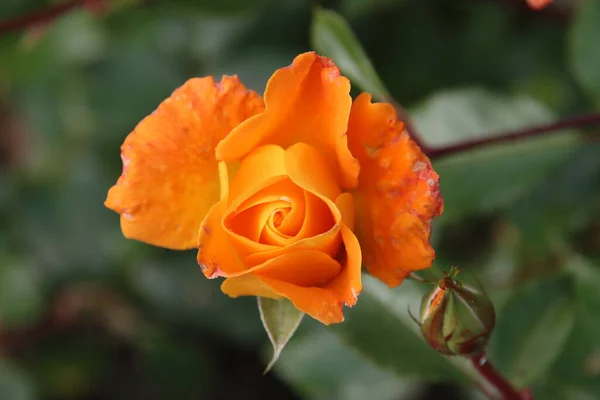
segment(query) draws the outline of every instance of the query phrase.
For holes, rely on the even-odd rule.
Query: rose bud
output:
[[[486,345],[495,325],[495,313],[493,305],[483,291],[463,284],[455,279],[459,271],[454,269],[440,280],[434,288],[423,297],[421,307],[421,332],[429,344],[437,351],[446,355],[456,355],[469,356],[481,353]]]

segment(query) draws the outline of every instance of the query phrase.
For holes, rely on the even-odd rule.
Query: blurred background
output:
[[[346,323],[328,329],[306,318],[272,372],[262,376],[271,350],[258,315],[255,298],[231,299],[219,292],[219,282],[206,280],[195,263],[195,252],[171,252],[124,239],[117,215],[102,206],[107,191],[121,173],[120,146],[126,135],[181,83],[193,76],[237,74],[247,86],[261,93],[271,72],[313,47],[311,43],[312,4],[305,0],[83,0],[46,24],[17,29],[1,21],[11,21],[69,0],[0,0],[0,7],[0,400],[211,399],[406,400],[482,398],[471,381],[473,373],[461,360],[439,356],[425,345],[406,310],[418,310],[422,287],[410,281],[391,291],[367,276],[356,308],[345,310]],[[568,129],[531,139],[490,146],[434,159],[446,205],[444,215],[434,223],[435,269],[455,265],[477,273],[497,306],[498,323],[490,345],[490,358],[516,385],[530,387],[538,399],[600,400],[600,127],[589,129]],[[438,148],[600,110],[600,0],[559,1],[540,13],[529,10],[523,0],[341,0],[324,2],[347,19],[389,91],[406,108],[427,145]],[[319,43],[323,31],[313,26],[313,43]]]

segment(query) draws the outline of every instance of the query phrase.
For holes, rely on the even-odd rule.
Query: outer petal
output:
[[[342,261],[341,265],[323,253],[310,250],[301,250],[283,255],[249,270],[244,273],[226,280],[222,286],[223,292],[233,297],[249,295],[277,298],[277,296],[288,298],[300,310],[325,324],[343,322],[342,305],[354,306],[362,289],[361,278],[361,251],[358,241],[346,223],[352,223],[352,196],[346,193],[340,196],[336,202],[339,206],[342,217],[341,231],[345,253],[341,256]]]
[[[343,322],[344,319],[342,310],[343,304],[334,293],[326,289],[318,287],[302,287],[274,279],[264,277],[260,277],[260,280],[271,288],[275,292],[289,299],[294,305],[298,309],[310,315],[310,316],[326,325]]]
[[[247,274],[226,279],[221,286],[221,290],[226,294],[233,298],[241,296],[254,296],[265,297],[275,299],[280,299],[283,297],[278,294],[258,277],[250,274]]]
[[[277,70],[267,84],[265,95],[266,111],[243,123],[218,145],[216,151],[217,159],[226,161],[239,160],[257,146],[265,144],[276,144],[286,148],[296,143],[305,143],[315,148],[325,155],[341,185],[348,188],[356,186],[359,164],[349,151],[345,134],[351,105],[350,84],[347,78],[341,76],[338,69],[331,60],[311,52],[297,56],[291,66]]]
[[[340,209],[344,223],[341,228],[341,232],[344,246],[345,254],[342,255],[343,259],[343,270],[337,277],[324,287],[332,292],[343,302],[348,306],[352,306],[356,304],[357,298],[362,290],[361,274],[362,268],[362,258],[361,249],[358,240],[352,231],[354,212],[352,197],[349,193],[344,193],[337,199],[336,203]]]
[[[191,79],[178,89],[150,115],[144,119],[126,139],[122,147],[123,172],[116,185],[110,189],[105,205],[121,215],[121,226],[125,236],[155,245],[175,249],[184,249],[196,247],[199,227],[205,215],[219,199],[219,183],[217,162],[214,155],[216,145],[238,124],[263,110],[263,100],[255,93],[246,89],[235,77],[224,77],[220,83],[215,83],[212,77]]]
[[[224,213],[227,206],[226,199],[222,199],[210,210],[202,224],[199,232],[197,261],[203,272],[207,278],[215,278],[219,276],[226,276],[238,274],[246,270],[247,268],[238,253],[233,248],[229,233],[223,228],[222,223]]]
[[[354,194],[356,206],[356,233],[362,248],[364,263],[370,273],[393,287],[401,283],[405,276],[412,271],[429,267],[435,255],[429,243],[431,218],[440,214],[443,208],[443,201],[439,191],[438,176],[431,166],[429,160],[407,134],[402,123],[397,121],[394,108],[388,104],[370,104],[371,96],[363,93],[355,101],[352,107],[347,135],[351,151],[360,162],[361,168],[358,187]]]

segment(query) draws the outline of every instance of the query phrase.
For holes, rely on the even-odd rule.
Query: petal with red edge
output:
[[[199,227],[205,215],[219,199],[220,193],[218,166],[214,155],[216,146],[235,127],[248,118],[262,111],[264,107],[261,97],[244,87],[236,77],[223,77],[220,83],[215,83],[212,77],[190,79],[160,105],[157,110],[140,122],[121,147],[123,171],[116,185],[110,189],[105,205],[121,215],[121,226],[125,236],[155,245],[172,249],[186,249],[196,247]]]
[[[355,188],[360,165],[349,151],[345,133],[351,106],[350,85],[348,79],[340,75],[339,70],[332,61],[313,52],[308,52],[297,56],[291,66],[277,70],[270,79],[267,85],[264,97],[266,107],[265,112],[250,119],[236,128],[229,136],[218,145],[216,151],[217,159],[226,161],[239,160],[258,146],[265,144],[276,144],[285,148],[297,143],[305,143],[313,147],[325,155],[329,165],[328,169],[334,171],[339,183],[345,188]]]
[[[364,263],[370,273],[392,287],[400,284],[406,275],[413,271],[430,267],[435,254],[430,244],[430,225],[432,218],[440,214],[443,208],[443,201],[439,189],[439,177],[432,167],[429,160],[407,134],[402,122],[397,121],[395,110],[390,104],[372,104],[370,95],[362,93],[353,103],[347,134],[350,148],[354,156],[359,160],[361,167],[358,186],[354,193],[356,220],[356,234],[361,245]]]

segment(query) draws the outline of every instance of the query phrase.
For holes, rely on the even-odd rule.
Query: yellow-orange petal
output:
[[[217,84],[212,77],[191,79],[179,88],[150,115],[140,122],[121,147],[121,155],[123,162],[123,172],[116,185],[110,189],[105,205],[121,215],[121,226],[125,236],[151,244],[172,249],[186,249],[196,247],[199,227],[205,215],[219,199],[220,191],[218,168],[214,153],[217,145],[235,127],[248,118],[262,111],[264,107],[262,99],[255,93],[246,89],[235,77],[225,77]]]
[[[346,192],[341,194],[335,201],[335,203],[341,214],[342,222],[351,230],[349,231],[354,231],[355,223],[355,206],[353,197],[351,193]]]
[[[251,196],[237,207],[236,213],[227,216],[224,223],[232,232],[240,236],[255,242],[259,241],[263,228],[270,215],[265,215],[265,211],[269,204],[283,199],[288,201],[292,210],[286,216],[284,222],[280,225],[279,229],[287,235],[295,235],[301,228],[304,220],[305,212],[305,198],[304,191],[288,179],[284,179],[272,185]]]
[[[313,52],[298,55],[290,66],[277,70],[270,79],[267,85],[264,97],[266,107],[264,112],[246,121],[235,129],[216,148],[217,159],[228,161],[239,160],[259,145],[276,144],[285,148],[297,143],[305,143],[313,147],[326,156],[329,164],[328,169],[334,171],[339,183],[346,188],[356,187],[359,165],[349,150],[345,133],[351,106],[350,85],[348,79],[340,75],[339,70],[332,61]]]
[[[219,276],[228,276],[238,274],[246,270],[247,268],[238,253],[234,250],[229,234],[223,227],[222,222],[227,203],[226,199],[222,199],[211,208],[201,225],[198,237],[198,246],[197,261],[203,272],[207,278],[215,278]]]
[[[341,190],[336,180],[335,175],[329,167],[326,157],[316,149],[304,143],[300,142],[291,146],[285,151],[284,160],[286,171],[292,181],[303,189],[308,191],[321,198],[335,201],[340,194]]]
[[[296,252],[290,252],[251,269],[242,274],[228,278],[221,287],[222,291],[232,297],[245,296],[260,296],[274,298],[278,296],[288,298],[299,310],[308,314],[325,324],[335,323],[343,321],[342,308],[342,300],[337,298],[335,292],[317,286],[325,284],[339,274],[341,268],[339,263],[323,253],[312,250],[301,250]]]
[[[342,236],[343,248],[343,253],[339,254],[338,259],[340,259],[342,266],[342,272],[333,280],[324,287],[332,292],[344,303],[348,306],[353,306],[356,302],[358,296],[362,290],[361,272],[362,270],[362,258],[361,249],[358,240],[352,231],[354,224],[354,202],[351,193],[343,193],[336,200],[336,204],[340,211],[343,223],[340,231]]]
[[[356,233],[362,249],[363,262],[371,274],[393,287],[401,283],[405,276],[412,271],[430,267],[435,254],[430,244],[430,223],[432,218],[440,214],[443,208],[443,201],[439,191],[438,176],[432,167],[429,160],[407,134],[402,122],[397,121],[395,110],[388,104],[372,104],[370,95],[363,93],[353,103],[347,135],[351,151],[361,164],[358,186],[354,193],[356,220]]]
[[[244,258],[244,263],[249,266],[254,266],[262,264],[270,260],[292,251],[309,250],[317,250],[332,257],[335,256],[343,240],[340,235],[341,217],[340,213],[333,202],[325,202],[308,192],[305,197],[306,205],[306,211],[304,224],[295,241],[286,246],[281,247],[273,246],[260,248],[259,251],[253,252],[250,250],[257,247],[242,238],[236,236],[231,238]]]
[[[306,250],[292,251],[270,260],[259,266],[253,268],[248,272],[259,276],[274,279],[303,287],[322,286],[329,282],[340,273],[341,267],[339,263],[331,257],[324,253],[316,250],[308,249]]]
[[[231,233],[230,237],[232,242],[247,266],[256,266],[290,251],[305,249],[316,249],[334,256],[341,242],[339,232],[341,215],[334,201],[341,192],[334,174],[328,169],[328,165],[323,155],[313,148],[303,143],[298,143],[284,151],[280,146],[266,145],[253,150],[243,161],[231,185],[229,206],[225,214],[225,228]],[[273,200],[274,188],[287,188],[286,180],[290,180],[305,192],[304,201],[304,220],[302,226],[293,240],[288,241],[289,246],[281,247],[284,243],[267,236],[261,236],[269,241],[258,242],[239,234],[242,231],[233,224],[237,212],[244,209],[246,204],[256,204],[261,198]],[[254,226],[245,228],[250,232],[257,232],[255,224],[262,224],[263,219],[245,222]],[[294,196],[298,196],[297,189],[289,192]]]
[[[228,278],[222,283],[221,288],[222,292],[234,298],[241,296],[252,296],[265,297],[275,299],[280,299],[283,297],[278,294],[258,277],[250,274],[246,274],[238,276]]]
[[[343,306],[342,301],[339,300],[334,293],[326,289],[318,287],[303,287],[274,279],[265,277],[258,278],[278,294],[289,299],[297,309],[309,315],[315,319],[326,325],[343,322],[344,319],[342,310]]]
[[[354,234],[347,226],[343,225],[341,231],[345,253],[343,257],[341,273],[323,288],[335,294],[338,299],[345,304],[350,307],[356,304],[358,296],[362,290],[361,269],[362,271],[362,258],[361,249],[358,240]]]
[[[325,324],[338,323],[343,321],[342,307],[344,303],[349,306],[353,306],[362,290],[361,275],[361,254],[358,241],[347,226],[343,225],[341,229],[345,247],[345,253],[343,265],[321,252],[310,250],[302,250],[285,254],[227,280],[222,287],[223,292],[233,297],[248,295],[252,295],[276,298],[273,293],[287,298],[301,311],[306,313]]]
[[[283,148],[275,145],[264,145],[256,148],[241,162],[233,180],[230,184],[229,195],[229,210],[235,210],[251,196],[263,189],[286,178],[287,174],[285,164],[285,152]]]

